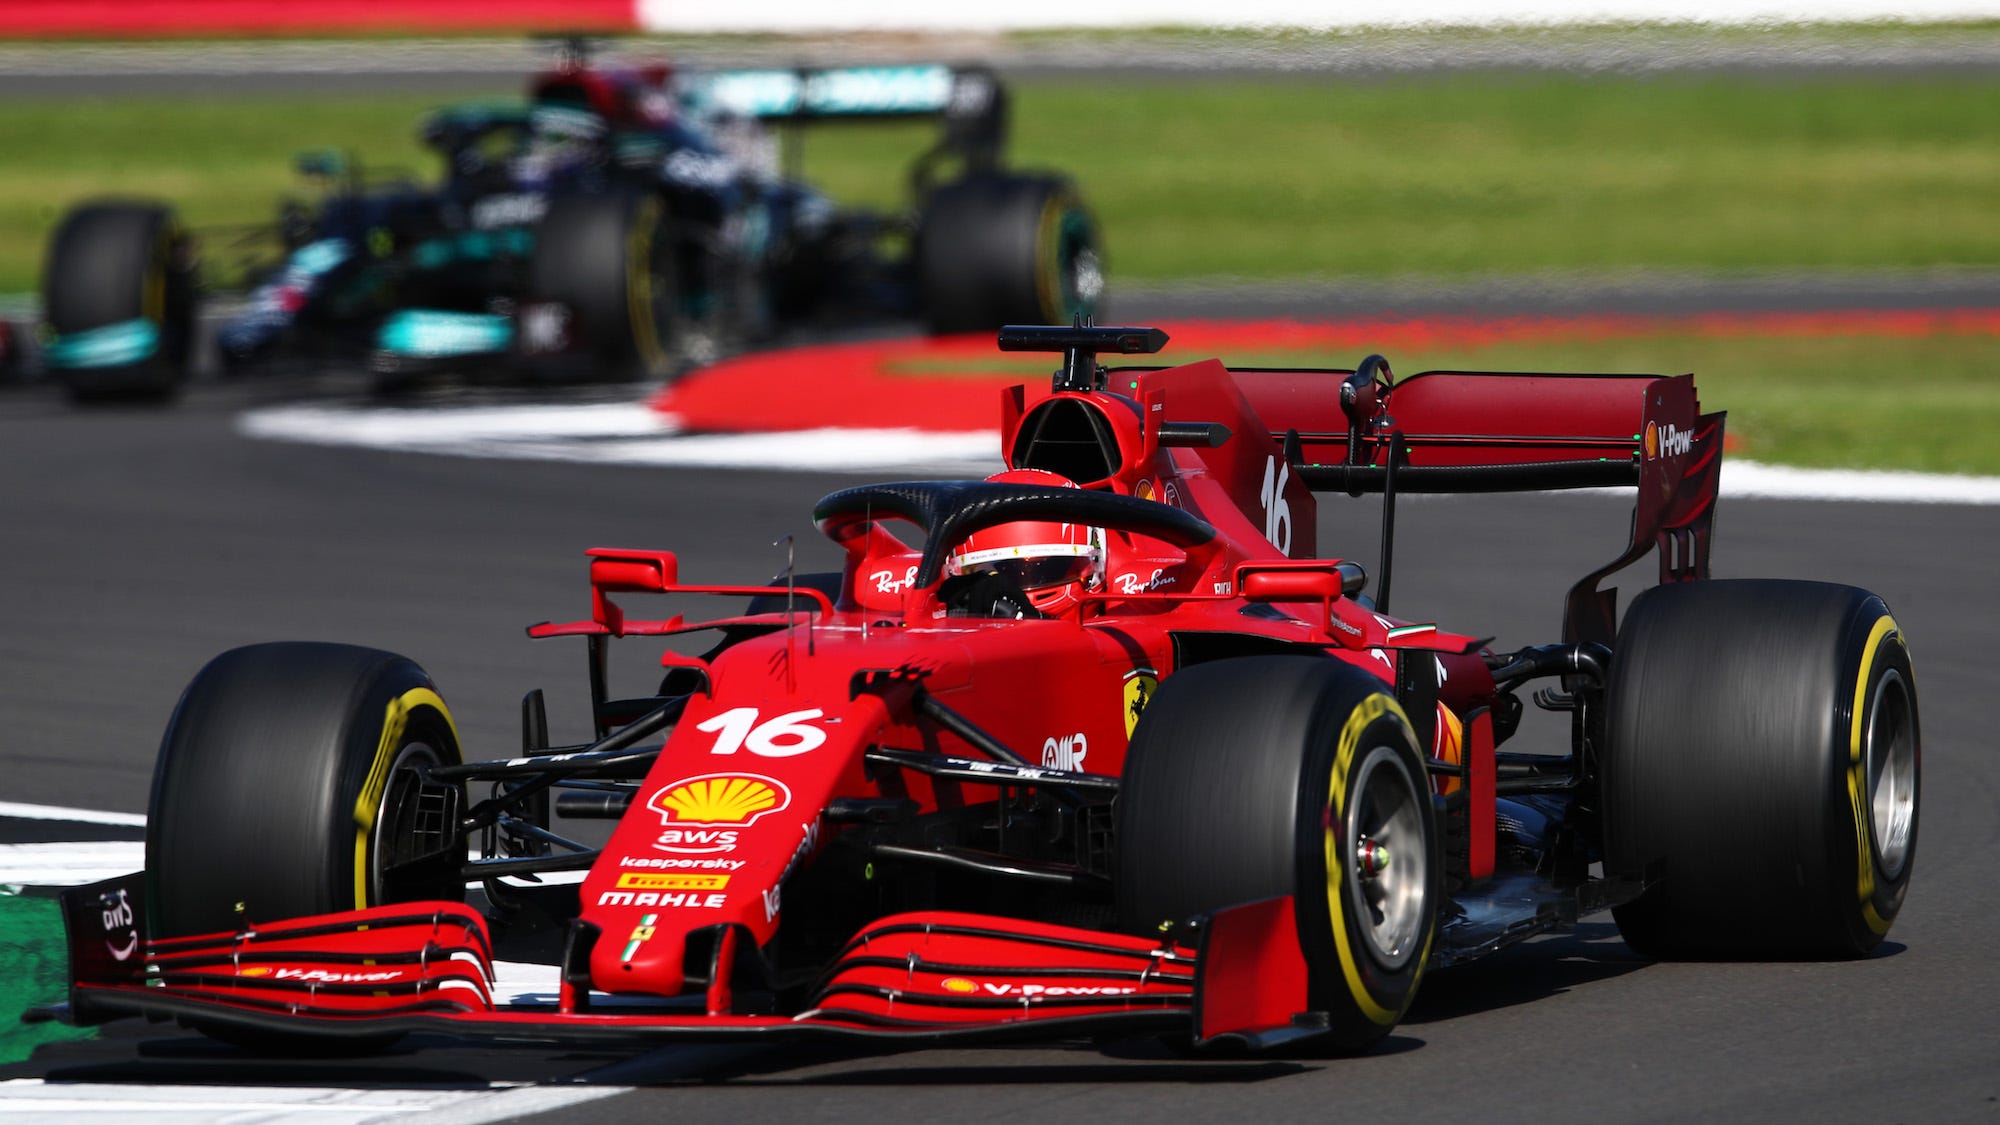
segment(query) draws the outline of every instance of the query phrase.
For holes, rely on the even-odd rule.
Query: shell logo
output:
[[[1648,421],[1645,428],[1643,438],[1643,449],[1645,459],[1650,460],[1656,458],[1659,453],[1659,442],[1656,422]]]
[[[970,994],[977,991],[977,985],[972,981],[959,977],[952,977],[941,980],[940,985],[943,990],[956,994]]]
[[[681,780],[660,790],[649,800],[648,805],[662,816],[664,825],[750,825],[764,815],[787,808],[790,800],[789,789],[782,783],[766,776],[743,774],[715,774]]]
[[[266,967],[253,967],[241,970],[237,975],[245,977],[260,977],[270,975],[272,970]]]

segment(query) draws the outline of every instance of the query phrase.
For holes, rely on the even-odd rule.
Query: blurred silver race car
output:
[[[1003,165],[1008,96],[989,70],[928,65],[675,74],[667,65],[600,66],[576,43],[531,80],[524,102],[450,105],[423,120],[421,138],[445,163],[438,183],[371,174],[338,153],[312,152],[298,158],[316,201],[282,205],[275,223],[190,234],[164,202],[98,200],[74,208],[56,229],[46,261],[44,361],[78,398],[164,396],[188,373],[201,299],[233,287],[243,290],[215,331],[219,354],[228,368],[264,367],[286,356],[365,363],[386,390],[443,369],[599,378],[660,376],[803,323],[919,320],[932,332],[990,329],[1009,322],[1063,322],[1095,312],[1104,287],[1099,231],[1073,183],[1062,174],[1014,172]],[[908,169],[908,204],[894,214],[840,207],[800,178],[798,132],[809,123],[936,117],[942,134]]]

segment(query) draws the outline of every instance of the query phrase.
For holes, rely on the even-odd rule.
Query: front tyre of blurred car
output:
[[[141,401],[167,399],[185,379],[191,362],[196,321],[195,267],[192,242],[169,208],[156,203],[109,201],[80,205],[65,216],[51,239],[43,279],[44,317],[50,334],[43,353],[47,365],[75,401]]]
[[[1713,580],[1658,587],[1636,599],[1620,629],[1608,692],[1608,733],[1601,769],[1606,872],[1648,880],[1642,896],[1613,910],[1622,935],[1635,950],[1652,957],[1853,957],[1877,947],[1902,907],[1914,862],[1921,758],[1916,688],[1905,638],[1879,597],[1848,586],[1781,580]]]
[[[1289,894],[1294,897],[1300,946],[1307,965],[1309,1002],[1326,1026],[1317,1044],[1333,1052],[1359,1052],[1385,1037],[1407,1011],[1427,966],[1443,902],[1443,861],[1417,736],[1385,682],[1331,657],[1257,656],[1196,665],[1165,678],[1135,728],[1116,807],[1118,856],[1115,885],[1122,927],[1146,934],[1221,907]]]

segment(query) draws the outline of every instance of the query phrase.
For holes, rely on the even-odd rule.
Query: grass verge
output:
[[[1491,322],[1451,319],[1365,322],[1310,326],[1294,332],[1248,330],[1244,335],[1261,339],[1304,337],[1289,347],[1170,345],[1163,362],[1186,362],[1214,355],[1232,366],[1352,367],[1370,352],[1383,352],[1401,378],[1428,369],[1693,373],[1705,409],[1728,411],[1729,456],[1806,467],[1891,469],[2000,476],[2000,450],[1990,438],[2000,431],[2000,385],[1991,377],[1992,357],[2000,347],[2000,316],[1973,314],[1754,316],[1651,321],[1623,318]],[[931,362],[904,364],[894,375],[1045,378],[1047,357],[994,357],[942,368]]]
[[[59,1024],[20,1024],[18,1015],[29,1007],[62,999],[67,990],[67,960],[59,908],[54,900],[0,893],[0,964],[8,968],[0,977],[0,1065],[23,1061],[42,1043],[91,1037],[93,1031]]]
[[[1879,268],[2000,264],[2000,210],[1991,206],[1991,184],[2000,181],[2000,75],[1855,71],[1800,75],[1687,74],[1650,78],[1464,72],[1333,81],[1307,74],[1271,78],[1045,79],[1016,84],[1015,162],[1073,172],[1104,224],[1115,276],[1152,280],[1212,276],[1464,276],[1541,270]],[[338,98],[277,95],[252,98],[11,99],[0,127],[0,292],[36,288],[43,245],[60,214],[74,199],[106,193],[166,197],[194,224],[269,222],[292,182],[290,156],[308,146],[352,148],[375,167],[403,166],[427,178],[437,169],[414,139],[416,119],[435,99],[413,94]],[[843,201],[893,202],[906,161],[935,134],[926,126],[827,128],[807,142],[807,173]]]

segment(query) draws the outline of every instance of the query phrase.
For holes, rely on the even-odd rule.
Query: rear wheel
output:
[[[107,202],[83,205],[70,212],[56,230],[49,248],[43,287],[45,318],[53,336],[44,358],[73,398],[82,401],[165,398],[185,379],[190,362],[195,322],[193,261],[190,241],[168,208],[156,204]]]
[[[1880,599],[1856,588],[1807,582],[1748,580],[1689,583],[1652,589],[1635,601],[1620,631],[1608,694],[1608,737],[1602,767],[1606,870],[1653,881],[1641,897],[1613,911],[1621,932],[1633,949],[1651,956],[1858,956],[1878,945],[1903,904],[1914,858],[1920,766],[1919,712],[1910,661],[1902,634]]]
[[[1103,292],[1103,260],[1097,226],[1072,185],[1060,178],[980,174],[940,186],[925,202],[916,244],[916,275],[927,328],[938,333],[989,330],[1011,323],[1068,324],[1075,316],[1095,314]]]
[[[1387,1034],[1406,1011],[1426,968],[1443,896],[1442,862],[1417,738],[1410,723],[1382,681],[1345,663],[1318,657],[1263,656],[1193,666],[1168,677],[1146,708],[1133,735],[1117,806],[1118,896],[1122,925],[1139,933],[1229,905],[1289,894],[1294,896],[1301,947],[1308,965],[1310,1004],[1327,1018],[1326,1046],[1343,1051],[1360,1051]]]
[[[595,364],[599,376],[607,378],[657,377],[669,373],[680,341],[675,338],[680,287],[671,219],[659,196],[637,193],[588,193],[555,197],[538,227],[531,268],[533,295],[563,305],[572,317],[568,330]]]

